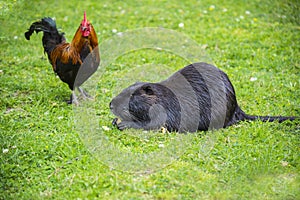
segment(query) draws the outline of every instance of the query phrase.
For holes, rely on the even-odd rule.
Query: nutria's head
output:
[[[115,115],[123,120],[130,121],[133,119],[129,111],[129,104],[130,98],[135,91],[141,86],[145,83],[139,82],[138,82],[134,84],[125,89],[119,94],[115,97],[114,97],[110,103],[110,109],[114,115]]]
[[[111,110],[115,115],[119,117],[124,121],[132,121],[138,123],[143,126],[151,124],[151,126],[158,127],[164,126],[170,131],[174,131],[178,130],[181,115],[180,110],[180,106],[178,100],[172,91],[166,87],[158,83],[139,83],[132,85],[125,89],[117,96],[111,101],[110,106]]]

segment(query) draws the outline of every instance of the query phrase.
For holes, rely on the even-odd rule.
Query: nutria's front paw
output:
[[[119,130],[123,130],[129,128],[126,122],[120,121],[120,122],[116,124],[116,125]]]
[[[122,121],[118,118],[114,118],[112,122],[113,127],[114,126],[116,126]]]
[[[160,130],[160,132],[164,133],[168,133],[168,132],[167,128],[163,127],[161,127]]]
[[[126,122],[122,121],[118,118],[114,118],[112,122],[112,125],[117,127],[119,130],[123,130],[127,128],[128,128],[128,126]]]

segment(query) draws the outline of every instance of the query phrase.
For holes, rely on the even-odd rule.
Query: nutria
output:
[[[211,129],[223,128],[244,120],[254,120],[258,119],[262,121],[276,121],[281,122],[287,120],[294,120],[296,117],[266,116],[256,116],[248,115],[242,111],[237,102],[234,89],[228,77],[224,72],[212,65],[203,62],[191,64],[178,71],[166,80],[158,83],[137,82],[124,90],[110,102],[110,110],[122,121],[117,123],[117,117],[113,122],[120,130],[131,128],[150,130],[160,129],[162,126],[169,131],[188,132],[194,132],[198,130],[205,131]]]

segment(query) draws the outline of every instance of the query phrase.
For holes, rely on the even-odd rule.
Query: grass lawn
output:
[[[149,132],[128,130],[121,132],[110,124],[114,117],[110,112],[108,103],[120,90],[137,81],[157,81],[162,80],[192,61],[196,61],[195,56],[199,55],[199,61],[210,61],[228,74],[235,88],[239,104],[246,113],[258,115],[273,115],[300,116],[300,4],[298,0],[254,1],[195,1],[90,1],[6,1],[0,1],[0,95],[0,199],[300,199],[300,134],[299,121],[282,123],[244,122],[225,129],[184,135],[173,133]],[[42,34],[32,36],[30,41],[25,40],[24,33],[31,23],[45,16],[55,17],[59,28],[66,34],[67,40],[71,40],[82,19],[84,10],[96,29],[100,45],[101,61],[96,86],[96,94],[92,109],[96,117],[90,119],[88,110],[81,110],[65,103],[71,93],[67,85],[61,82],[54,74],[41,45]],[[147,48],[143,44],[152,42],[151,38],[158,37],[154,34],[141,35],[145,27],[164,28],[166,35],[161,34],[157,47],[173,45],[171,49]],[[187,40],[198,47],[186,46],[188,54],[180,55],[183,45]],[[139,41],[139,49],[129,46]],[[194,55],[193,59],[189,59],[189,55]],[[129,40],[123,40],[129,35]]]

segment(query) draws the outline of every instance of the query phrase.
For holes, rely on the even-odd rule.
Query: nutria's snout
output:
[[[113,106],[111,101],[109,104],[110,111],[111,110],[113,110]]]

